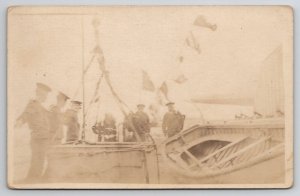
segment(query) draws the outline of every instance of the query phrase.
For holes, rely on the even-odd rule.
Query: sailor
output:
[[[104,130],[103,126],[102,126],[101,122],[96,122],[96,123],[93,127],[92,125],[92,130],[94,134],[98,135],[98,139],[96,140],[99,142],[101,142],[105,139],[101,136],[103,136]]]
[[[180,132],[183,128],[185,117],[185,116],[180,113],[181,112],[175,110],[174,105],[176,103],[170,102],[165,105],[168,107],[168,112],[164,115],[163,119],[162,128],[164,135],[168,137],[171,137]]]
[[[146,141],[146,135],[150,133],[150,121],[149,117],[144,111],[145,105],[143,104],[138,104],[137,107],[137,111],[134,115],[134,118],[133,123],[138,134],[142,142]]]
[[[95,123],[97,124],[92,127],[93,132],[98,135],[98,142],[104,141],[105,142],[116,142],[117,140],[116,121],[112,114],[110,113],[105,113],[104,119],[102,123],[101,122]]]
[[[31,158],[30,167],[27,176],[25,180],[28,181],[38,181],[42,177],[42,173],[44,168],[46,157],[46,152],[48,148],[50,133],[49,119],[48,118],[49,113],[42,104],[47,100],[48,94],[52,89],[46,85],[41,83],[36,83],[36,96],[34,100],[30,100],[22,114],[18,118],[16,123],[16,127],[19,127],[26,123],[27,123],[31,131],[31,138],[30,142],[31,152]]]
[[[134,118],[134,114],[135,113],[131,112],[129,114],[125,116],[123,124],[123,128],[124,140],[126,142],[135,142],[136,140],[136,131],[135,131],[136,129],[133,124]]]
[[[112,114],[110,113],[106,113],[103,121],[103,125],[105,141],[108,142],[116,142],[117,140],[117,138],[116,133],[117,135],[116,126],[116,121]]]
[[[70,99],[68,96],[61,92],[59,92],[57,96],[57,101],[56,105],[52,106],[51,105],[49,117],[50,124],[51,138],[51,142],[54,144],[60,144],[63,138],[63,131],[64,119],[64,115],[62,112],[63,107],[66,105],[68,99]]]
[[[104,119],[103,122],[103,127],[105,128],[116,129],[116,121],[114,117],[111,113],[105,113]]]
[[[78,113],[81,108],[81,104],[83,104],[79,101],[73,101],[75,100],[71,101],[71,108],[67,110],[64,114],[65,119],[65,123],[67,127],[66,136],[65,140],[67,143],[76,141],[79,139],[80,125],[78,119]]]

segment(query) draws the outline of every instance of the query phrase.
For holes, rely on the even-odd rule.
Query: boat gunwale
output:
[[[97,142],[97,143],[79,144],[63,144],[53,145],[50,147],[55,148],[93,148],[110,147],[122,148],[139,147],[147,147],[154,146],[156,145],[150,142],[143,142],[145,143],[137,142]]]

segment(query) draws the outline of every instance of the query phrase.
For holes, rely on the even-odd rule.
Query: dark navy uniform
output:
[[[139,111],[135,113],[134,120],[134,124],[136,128],[137,132],[139,135],[142,141],[145,141],[146,139],[146,134],[149,133],[150,133],[150,121],[148,115],[144,112]]]
[[[103,122],[96,123],[96,125],[92,127],[93,132],[98,135],[98,142],[104,141],[105,142],[116,142],[117,140],[117,132],[116,121],[112,115],[108,114],[106,114],[104,119]]]
[[[177,111],[171,111],[173,112],[168,111],[164,116],[163,120],[162,127],[164,134],[168,137],[170,137],[178,133],[183,129],[183,125],[184,117],[181,113]]]
[[[59,144],[61,141],[63,137],[63,131],[64,119],[64,115],[61,111],[61,109],[57,106],[52,106],[50,109],[49,116],[50,130],[50,134],[51,142],[54,144]]]
[[[67,101],[69,98],[68,96],[61,92],[59,92],[57,96],[57,103],[56,105],[51,107],[50,110],[49,117],[50,125],[51,139],[51,143],[54,144],[60,144],[62,140],[63,136],[63,127],[65,123],[65,119],[64,115],[61,110],[65,105]]]
[[[30,100],[22,114],[17,118],[16,126],[21,125],[26,123],[31,131],[31,138],[30,142],[31,152],[31,161],[29,170],[26,179],[31,181],[33,180],[37,180],[42,177],[44,167],[46,158],[46,153],[48,149],[50,132],[49,121],[49,111],[43,107],[42,102],[46,101],[48,94],[51,90],[51,88],[44,84],[40,83],[36,83],[36,100]]]
[[[142,141],[146,141],[146,135],[150,133],[150,121],[149,117],[143,110],[145,106],[144,104],[138,104],[137,107],[138,107],[138,111],[135,113],[134,114],[133,119],[133,123],[136,130],[141,140]]]
[[[77,111],[70,109],[68,109],[65,113],[64,115],[65,123],[67,127],[67,131],[66,142],[70,142],[78,140],[80,129],[80,125],[78,119],[78,115]]]
[[[183,128],[185,117],[184,115],[174,109],[174,103],[172,102],[170,102],[165,105],[167,106],[169,111],[165,114],[163,118],[162,129],[164,133],[167,137],[171,137],[175,135],[180,132]]]
[[[18,120],[19,120],[23,123],[27,123],[31,131],[31,139],[30,143],[32,155],[31,156],[31,162],[27,177],[29,179],[35,179],[41,177],[43,171],[44,165],[46,158],[46,152],[48,147],[50,134],[48,112],[41,104],[41,103],[35,100],[30,100],[24,111],[21,115]]]

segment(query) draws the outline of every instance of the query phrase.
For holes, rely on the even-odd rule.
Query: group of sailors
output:
[[[148,116],[144,111],[145,105],[143,104],[138,104],[137,107],[137,112],[128,117],[132,119],[132,124],[130,123],[126,123],[125,121],[125,128],[127,127],[129,131],[130,131],[136,134],[134,136],[132,141],[137,141],[138,139],[141,141],[146,141],[151,129],[150,121]],[[173,102],[169,102],[165,105],[168,107],[168,111],[166,113],[163,118],[162,125],[162,130],[165,137],[171,137],[178,133],[182,130],[184,125],[185,115],[182,115],[179,111],[175,110],[175,106],[174,108],[175,103]]]
[[[42,105],[46,102],[48,95],[52,90],[50,87],[42,83],[37,83],[36,85],[35,98],[29,101],[24,111],[17,119],[15,127],[19,127],[26,123],[31,131],[30,145],[31,151],[31,161],[29,170],[26,179],[29,180],[37,180],[41,178],[43,174],[43,169],[45,164],[47,151],[51,145],[66,143],[72,143],[79,140],[80,132],[80,124],[78,119],[78,115],[81,108],[82,102],[74,100],[70,100],[70,106],[65,112],[63,109],[70,97],[61,92],[59,92],[56,98],[56,104],[47,109]],[[133,133],[131,138],[124,138],[125,142],[127,141],[142,142],[147,141],[147,137],[150,133],[151,126],[149,116],[144,110],[146,106],[143,104],[138,104],[136,113],[130,113],[125,119],[123,125],[123,129]],[[166,137],[172,137],[183,129],[183,127],[185,116],[175,110],[174,103],[170,102],[165,105],[168,107],[168,112],[164,115],[162,125],[162,131]],[[92,128],[93,132],[98,135],[98,141],[113,142],[117,141],[116,134],[116,121],[110,113],[106,113],[103,121],[95,124]]]
[[[71,106],[63,113],[62,110],[70,98],[60,91],[57,96],[56,105],[52,106],[48,111],[43,105],[47,99],[48,95],[52,90],[49,86],[41,83],[36,84],[35,98],[29,101],[25,109],[22,114],[18,117],[15,126],[18,127],[22,126],[24,124],[28,124],[28,126],[31,131],[30,145],[31,151],[31,159],[30,168],[27,175],[27,180],[39,179],[43,172],[44,164],[46,160],[46,153],[48,149],[51,144],[57,144],[63,142],[60,140],[64,139],[63,143],[66,143],[77,140],[79,135],[80,130],[80,126],[78,122],[78,113],[81,108],[81,101],[71,100]],[[67,128],[66,132],[63,132],[62,127],[63,124]]]
[[[123,131],[126,131],[132,134],[122,134],[125,136],[124,141],[127,142],[141,142],[150,141],[149,137],[151,129],[151,123],[148,114],[144,111],[146,106],[143,104],[137,104],[137,110],[135,113],[131,113],[127,115],[123,123]],[[175,103],[170,102],[165,105],[168,107],[168,111],[166,113],[163,118],[162,126],[162,130],[165,137],[171,137],[180,132],[183,128],[184,124],[185,116],[178,111],[174,107]],[[93,132],[98,135],[98,141],[110,142],[111,141],[117,141],[116,132],[117,134],[116,127],[116,121],[110,113],[106,113],[103,122],[96,123],[92,128]]]

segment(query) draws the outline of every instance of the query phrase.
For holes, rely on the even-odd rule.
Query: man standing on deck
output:
[[[146,135],[150,133],[150,121],[149,117],[144,111],[145,105],[143,104],[138,104],[137,106],[138,110],[137,111],[134,115],[134,122],[133,122],[136,129],[137,133],[139,136],[142,142],[146,141]]]
[[[168,112],[164,115],[163,119],[162,128],[164,135],[168,137],[171,137],[175,135],[180,132],[183,128],[185,117],[185,116],[180,113],[181,112],[175,110],[174,105],[176,103],[170,102],[165,105],[168,107]]]
[[[42,104],[47,100],[48,94],[52,89],[46,85],[41,83],[36,83],[36,97],[34,100],[30,100],[22,114],[18,118],[16,123],[16,127],[19,127],[26,123],[27,123],[31,131],[31,138],[30,142],[31,152],[31,158],[30,167],[25,181],[39,181],[42,176],[43,171],[46,158],[46,152],[48,147],[50,134],[50,129],[48,116],[50,112],[46,110]]]
[[[54,144],[60,144],[62,140],[63,136],[64,115],[62,112],[63,107],[66,105],[67,101],[69,98],[68,96],[61,92],[59,92],[57,96],[57,101],[56,105],[52,106],[50,109],[49,119],[50,123],[51,138],[51,142]]]
[[[64,115],[65,117],[65,123],[67,127],[66,136],[65,140],[66,140],[67,143],[76,141],[79,139],[80,125],[78,119],[78,113],[81,108],[81,104],[83,104],[79,101],[71,101],[71,108],[66,111]]]

